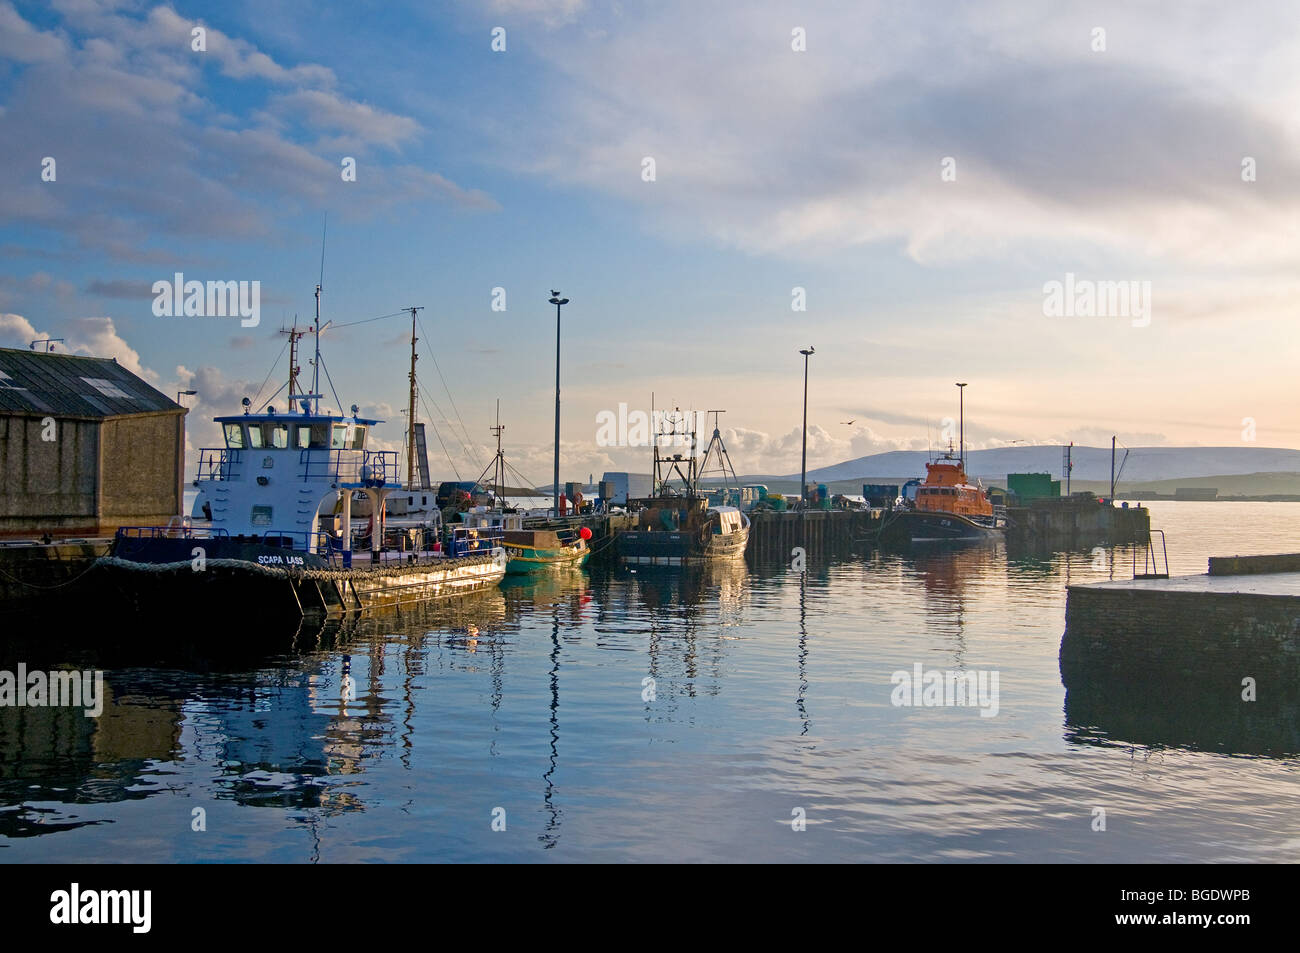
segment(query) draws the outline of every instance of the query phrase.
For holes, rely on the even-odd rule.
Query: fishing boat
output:
[[[751,520],[738,506],[710,505],[709,491],[701,485],[713,462],[725,481],[738,484],[715,419],[714,433],[702,459],[697,456],[698,445],[693,414],[665,413],[653,440],[653,496],[629,502],[639,510],[637,528],[620,532],[616,537],[618,555],[624,564],[669,566],[741,558],[746,550]],[[665,442],[670,446],[686,446],[688,453],[660,454],[660,447]]]
[[[349,414],[322,412],[318,377],[308,394],[297,390],[296,346],[290,353],[289,409],[253,413],[250,399],[243,398],[243,414],[213,418],[222,431],[225,446],[201,449],[196,484],[210,518],[205,525],[178,517],[169,526],[121,527],[99,567],[136,607],[194,612],[197,608],[230,606],[265,614],[331,617],[376,606],[459,595],[496,586],[504,576],[507,558],[497,530],[461,525],[440,532],[433,526],[404,528],[397,534],[385,531],[385,500],[400,491],[396,452],[369,449],[368,440],[379,419],[361,416],[355,404]],[[370,552],[353,552],[352,498],[358,491],[369,501],[373,528],[362,536],[369,541]],[[315,373],[321,368],[318,286]],[[402,538],[396,553],[387,545],[395,534]],[[342,503],[338,517],[328,515],[335,499]]]
[[[502,538],[502,545],[508,554],[507,573],[513,575],[527,574],[555,569],[583,568],[591,554],[587,541],[590,531],[583,527],[580,531],[563,533],[553,529],[530,529],[506,530]],[[588,535],[582,535],[584,529]]]
[[[471,525],[499,527],[502,533],[501,543],[508,557],[506,572],[511,575],[524,575],[552,570],[582,568],[590,556],[588,541],[591,535],[590,529],[569,527],[556,528],[543,524],[526,527],[523,514],[505,504],[507,489],[507,470],[513,470],[506,462],[502,441],[505,425],[501,424],[498,400],[496,423],[491,429],[496,439],[496,453],[475,484],[488,487],[498,501],[495,507],[475,507],[463,516]],[[515,472],[523,484],[528,482]]]

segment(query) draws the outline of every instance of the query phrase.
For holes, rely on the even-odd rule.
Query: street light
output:
[[[193,396],[197,395],[197,391],[193,390],[181,390],[177,392],[176,404],[181,405],[181,397],[184,395],[189,396]]]
[[[554,451],[554,496],[553,500],[554,514],[558,518],[560,514],[559,499],[560,419],[560,343],[561,307],[569,302],[569,298],[560,297],[560,293],[552,289],[549,303],[556,305],[556,389],[555,412]]]
[[[955,384],[959,389],[959,458],[964,472],[965,465],[964,454],[964,387],[968,385],[964,382],[960,382]]]
[[[807,409],[808,375],[808,359],[815,352],[815,348],[811,347],[807,349],[801,349],[800,352],[805,358],[803,413],[802,444],[801,484],[800,488],[801,508],[806,510],[806,463]]]

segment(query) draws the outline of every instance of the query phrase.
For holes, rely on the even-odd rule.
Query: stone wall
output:
[[[1245,676],[1255,678],[1260,692],[1290,690],[1300,676],[1300,597],[1159,590],[1077,585],[1068,589],[1065,632],[1060,648],[1060,670],[1067,689],[1110,681],[1139,685],[1141,690],[1178,689],[1214,683],[1239,693]]]
[[[1276,554],[1269,555],[1234,556],[1230,557],[1210,557],[1208,571],[1210,576],[1227,575],[1262,574],[1284,572],[1300,572],[1300,554]]]
[[[1032,505],[1008,507],[1008,540],[1014,544],[1051,543],[1066,548],[1106,543],[1115,544],[1147,541],[1150,531],[1149,509],[1135,507],[1123,508],[1088,500],[1066,499],[1037,500]]]
[[[96,530],[96,484],[99,448],[98,420],[54,420],[51,429],[38,417],[0,416],[0,535],[38,536],[47,531],[77,534],[93,534]]]
[[[104,420],[101,429],[99,529],[103,533],[112,533],[119,525],[159,525],[182,513],[183,429],[184,415],[179,412],[162,413]]]

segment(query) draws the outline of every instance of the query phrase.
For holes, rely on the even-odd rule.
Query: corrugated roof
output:
[[[29,415],[34,414],[76,417],[100,418],[183,409],[175,402],[111,359],[0,348],[0,415]]]

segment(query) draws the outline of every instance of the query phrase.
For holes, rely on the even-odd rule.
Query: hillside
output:
[[[1132,447],[1120,478],[1123,484],[1232,475],[1275,473],[1300,473],[1300,450],[1241,446],[1237,447]],[[968,474],[1003,485],[1009,472],[1047,472],[1058,478],[1062,472],[1062,448],[1056,444],[967,451]],[[865,481],[886,482],[900,478],[923,477],[929,455],[922,451],[894,451],[864,457],[809,471],[809,482]],[[1073,447],[1072,482],[1095,481],[1108,484],[1111,464],[1110,447]],[[745,478],[744,482],[794,481],[797,487],[799,473],[777,476]],[[1124,456],[1121,448],[1116,462]]]

